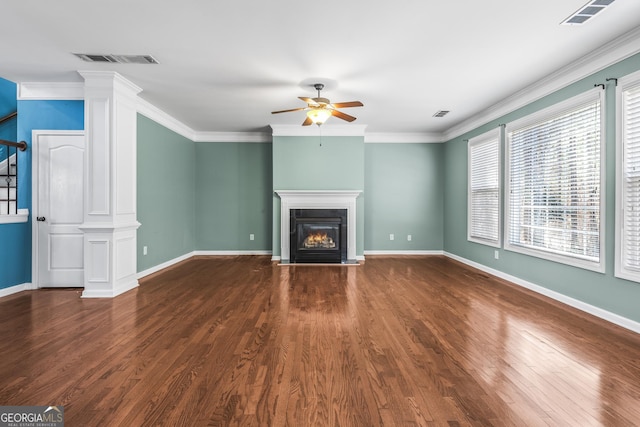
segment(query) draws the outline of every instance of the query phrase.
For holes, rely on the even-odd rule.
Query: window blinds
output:
[[[622,119],[623,155],[622,205],[623,210],[622,247],[622,260],[623,266],[636,271],[640,271],[640,84],[623,92],[623,115]]]
[[[469,206],[468,236],[469,240],[496,245],[499,244],[500,210],[500,184],[499,138],[489,140],[469,143],[469,161],[470,165],[469,176],[469,189],[470,193]]]
[[[514,129],[509,134],[509,174],[510,178],[509,201],[508,240],[511,245],[599,263],[600,250],[601,130],[600,97],[567,110],[546,117],[536,124]]]

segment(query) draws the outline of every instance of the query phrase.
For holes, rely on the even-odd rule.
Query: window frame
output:
[[[503,206],[502,197],[502,180],[501,176],[502,170],[502,156],[503,126],[496,128],[486,132],[473,138],[469,139],[467,147],[467,240],[471,242],[485,245],[496,248],[501,248],[502,244],[502,223],[503,215],[502,210]],[[472,147],[493,143],[495,142],[497,146],[497,195],[498,203],[497,240],[493,240],[487,239],[472,235],[473,213],[473,200],[472,181],[473,177],[472,162]]]
[[[504,186],[505,192],[504,233],[504,249],[515,252],[568,265],[601,273],[605,273],[605,239],[606,217],[605,205],[606,201],[606,141],[605,90],[596,88],[557,103],[548,107],[506,124],[505,129],[505,181]],[[513,202],[511,195],[511,162],[512,146],[511,135],[514,131],[548,121],[592,102],[600,102],[600,127],[599,132],[600,136],[599,153],[600,157],[599,196],[599,227],[598,231],[599,245],[599,252],[598,261],[593,261],[564,253],[512,244],[510,240],[511,230],[511,206]]]
[[[625,141],[626,131],[625,126],[626,122],[625,99],[625,92],[630,89],[636,89],[640,88],[640,71],[638,71],[618,79],[616,90],[616,193],[615,216],[615,270],[614,275],[619,278],[633,281],[640,282],[640,269],[638,269],[625,265],[625,234],[624,230],[625,218],[625,205],[627,195],[625,191],[624,179],[625,169]]]
[[[6,204],[7,212],[5,213],[0,213],[0,224],[24,223],[28,221],[28,209],[21,209],[16,206],[14,211],[10,208],[11,202],[7,200],[2,200],[0,203]],[[8,158],[4,153],[0,159],[0,163],[6,167],[6,172],[9,173],[10,163],[12,157],[17,163],[19,150],[17,149],[11,150],[11,147],[5,146],[9,154]],[[16,184],[13,191],[17,197],[19,185],[16,178]],[[0,188],[1,192],[5,191],[5,188]],[[7,175],[2,175],[3,180]],[[10,154],[13,150],[14,154]]]

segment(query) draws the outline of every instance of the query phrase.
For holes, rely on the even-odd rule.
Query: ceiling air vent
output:
[[[86,54],[74,53],[74,55],[86,62],[120,63],[123,64],[157,64],[159,63],[152,55],[130,55],[98,54]]]
[[[435,117],[440,118],[445,116],[446,115],[451,111],[447,110],[439,110],[432,116]]]
[[[158,61],[150,55],[111,55],[119,61],[117,62],[123,63],[146,64],[158,64]]]
[[[579,9],[570,16],[560,23],[563,25],[579,25],[584,23],[595,16],[608,6],[612,4],[616,0],[592,0]]]
[[[110,55],[92,54],[81,54],[75,53],[74,55],[86,62],[99,62],[112,63],[116,63],[118,62],[114,57]]]

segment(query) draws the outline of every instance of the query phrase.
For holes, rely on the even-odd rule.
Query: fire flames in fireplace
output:
[[[310,233],[305,239],[303,244],[304,248],[324,248],[328,249],[336,247],[336,244],[332,238],[325,233],[319,232],[314,233]]]

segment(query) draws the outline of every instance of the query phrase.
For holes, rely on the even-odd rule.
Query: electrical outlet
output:
[[[148,253],[148,248],[147,246],[143,246],[143,255],[147,255]]]
[[[412,235],[410,234],[408,235],[407,236],[407,241],[411,241],[412,239]]]
[[[249,237],[249,238],[251,241],[255,240],[255,236],[254,234],[250,234]]]
[[[390,240],[393,241],[395,237],[394,234],[390,234],[389,237]]]
[[[494,257],[496,260],[499,259],[499,252],[500,251],[496,250],[494,252]]]

